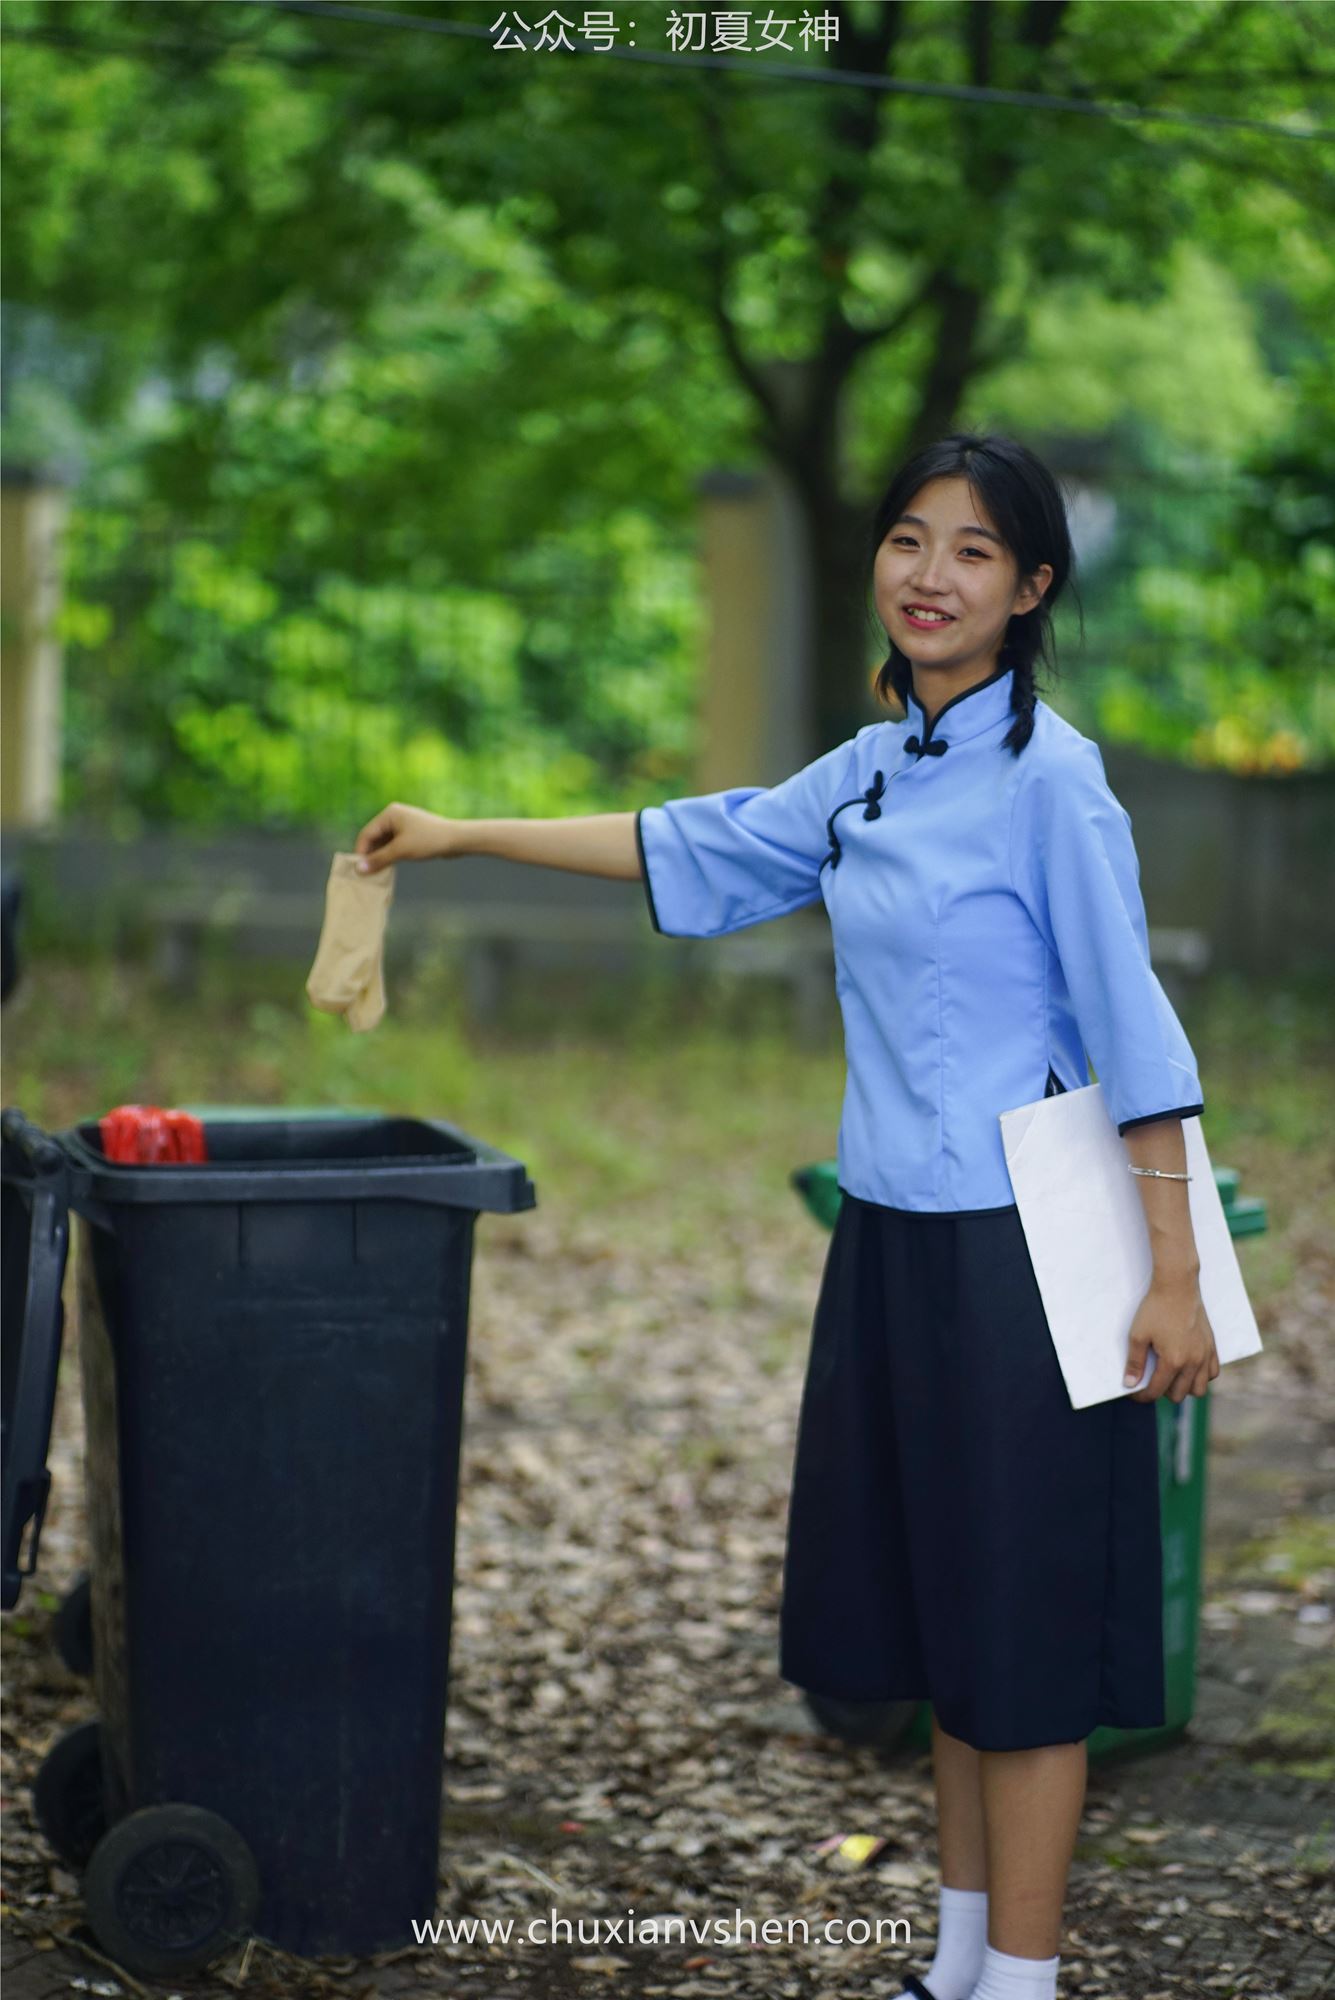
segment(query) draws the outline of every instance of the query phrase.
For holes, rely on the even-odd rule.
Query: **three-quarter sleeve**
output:
[[[1150,962],[1148,931],[1129,814],[1110,790],[1098,746],[1086,738],[1068,752],[1037,766],[1018,786],[1011,826],[1011,884],[1061,965],[1079,1033],[1119,1132],[1166,1116],[1188,1117],[1204,1110],[1196,1060],[1184,1030]]]
[[[855,737],[841,744],[774,787],[735,787],[639,809],[635,822],[643,880],[653,929],[667,936],[712,938],[796,911],[821,899],[820,866],[830,850],[828,818],[847,793],[844,788],[853,767]]]

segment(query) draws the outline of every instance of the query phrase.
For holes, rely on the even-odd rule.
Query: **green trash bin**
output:
[[[1163,1630],[1165,1665],[1165,1723],[1157,1728],[1121,1729],[1101,1725],[1086,1740],[1091,1759],[1176,1739],[1190,1720],[1194,1703],[1202,1564],[1210,1398],[1208,1387],[1204,1396],[1187,1396],[1179,1405],[1163,1397],[1156,1404],[1163,1569]],[[931,1747],[930,1703],[850,1703],[807,1694],[808,1705],[823,1727],[852,1741]],[[843,1201],[834,1160],[795,1169],[790,1180],[818,1221],[831,1230]],[[1265,1233],[1268,1213],[1263,1198],[1240,1196],[1238,1171],[1218,1166],[1213,1172],[1233,1238]]]

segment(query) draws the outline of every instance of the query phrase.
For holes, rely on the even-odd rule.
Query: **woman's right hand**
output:
[[[453,851],[451,835],[454,822],[423,809],[393,801],[362,828],[356,839],[355,852],[363,858],[358,865],[359,872],[372,874],[401,861],[418,861],[446,856]]]

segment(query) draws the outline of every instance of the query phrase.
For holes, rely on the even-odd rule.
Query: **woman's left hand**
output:
[[[1151,1378],[1130,1400],[1153,1403],[1166,1393],[1179,1405],[1189,1394],[1202,1395],[1220,1370],[1213,1332],[1201,1298],[1197,1276],[1173,1279],[1156,1274],[1139,1306],[1131,1328],[1126,1370],[1131,1381],[1139,1381],[1144,1369],[1147,1349],[1153,1347],[1157,1365]]]

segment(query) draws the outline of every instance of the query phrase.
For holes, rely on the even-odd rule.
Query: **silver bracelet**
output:
[[[1189,1181],[1193,1176],[1189,1173],[1178,1173],[1146,1167],[1142,1167],[1129,1164],[1129,1170],[1133,1173],[1158,1177],[1173,1178],[1185,1181]]]

